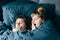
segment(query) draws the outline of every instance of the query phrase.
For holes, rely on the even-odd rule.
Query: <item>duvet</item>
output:
[[[51,20],[46,20],[39,28],[34,30],[30,32],[29,32],[26,30],[21,31],[21,30],[17,32],[12,32],[12,31],[8,29],[0,36],[0,40],[60,40],[60,37],[58,33],[54,27],[54,26]]]

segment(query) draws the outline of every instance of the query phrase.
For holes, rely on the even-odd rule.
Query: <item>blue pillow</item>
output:
[[[14,23],[16,19],[15,19],[18,15],[22,14],[27,16],[30,17],[31,13],[35,11],[37,11],[35,10],[39,7],[43,7],[47,9],[47,13],[48,17],[53,17],[51,15],[55,14],[54,13],[55,8],[54,10],[55,6],[56,5],[50,4],[39,4],[29,1],[15,1],[10,3],[9,3],[3,6],[2,7],[3,11],[3,15],[4,23],[9,26]]]
[[[34,3],[30,2],[32,3],[28,2],[24,2],[14,1],[16,2],[12,2],[7,4],[3,6],[2,7],[3,11],[3,15],[4,23],[9,26],[10,25],[14,23],[15,22],[15,18],[19,15],[22,14],[30,17],[31,13],[35,10],[36,10],[38,4]]]

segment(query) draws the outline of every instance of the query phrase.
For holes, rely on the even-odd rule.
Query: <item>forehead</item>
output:
[[[16,22],[24,21],[24,18],[18,18],[17,17]]]
[[[33,14],[32,18],[39,18],[39,15],[37,14]]]

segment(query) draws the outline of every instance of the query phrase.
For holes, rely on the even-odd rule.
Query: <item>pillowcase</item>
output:
[[[9,26],[15,22],[17,16],[22,14],[30,17],[31,13],[35,10],[36,10],[36,8],[38,4],[30,2],[26,2],[14,1],[16,2],[12,2],[3,6],[2,7],[3,11],[3,15],[4,23],[8,26]]]
[[[22,14],[26,16],[30,17],[30,16],[32,12],[37,11],[35,10],[39,7],[43,7],[46,8],[48,17],[51,17],[51,19],[54,14],[55,10],[55,5],[53,4],[47,4],[49,3],[45,4],[39,4],[29,1],[15,1],[10,3],[9,3],[3,6],[2,7],[3,11],[3,15],[4,23],[8,26],[13,25],[11,24],[15,23],[16,18],[17,16]]]

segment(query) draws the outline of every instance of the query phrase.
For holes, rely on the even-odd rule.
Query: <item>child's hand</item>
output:
[[[17,26],[18,27],[14,27],[12,31],[15,32],[16,32],[20,30],[21,29]]]
[[[19,30],[16,28],[15,28],[11,31],[16,32]]]

